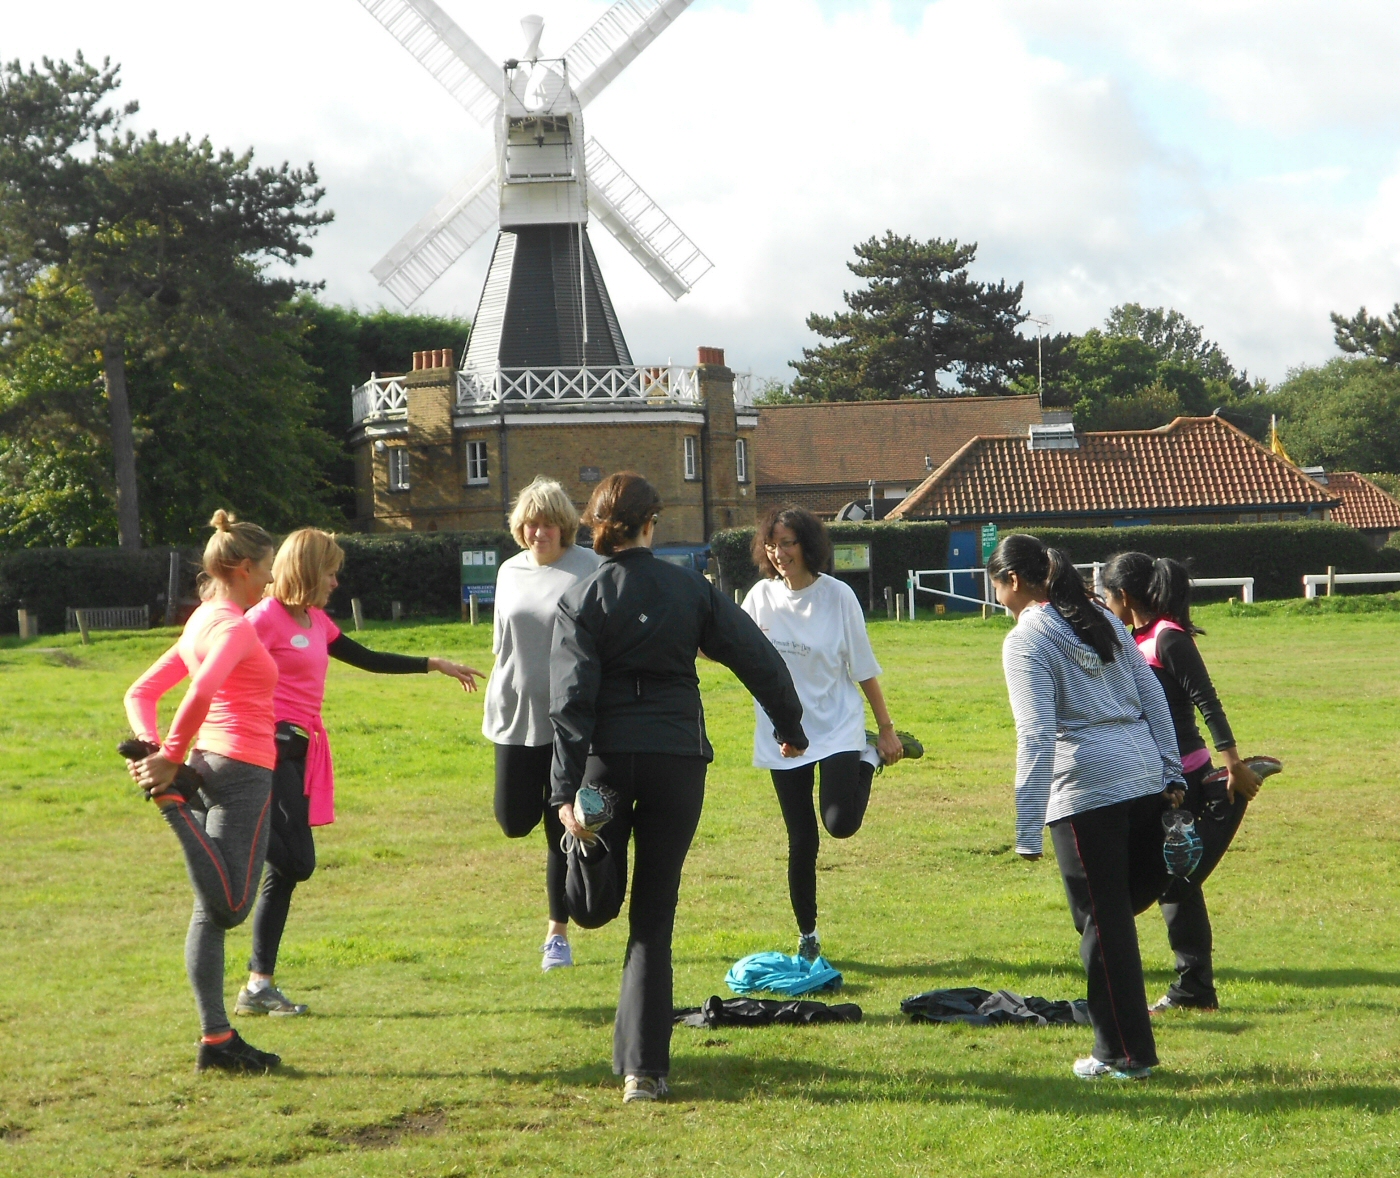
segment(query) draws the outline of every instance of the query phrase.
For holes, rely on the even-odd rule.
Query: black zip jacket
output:
[[[1152,668],[1163,689],[1171,713],[1180,754],[1184,756],[1207,746],[1196,724],[1195,712],[1199,709],[1218,752],[1235,747],[1236,742],[1227,718],[1192,635],[1179,630],[1163,629],[1158,636],[1156,646],[1157,656],[1163,665]]]
[[[372,651],[359,644],[342,632],[327,647],[329,656],[359,669],[379,674],[426,674],[429,670],[427,657],[408,656],[386,652]]]
[[[801,725],[802,708],[785,661],[750,617],[699,574],[655,558],[650,549],[637,546],[605,558],[597,572],[566,590],[557,607],[551,654],[551,718],[554,731],[551,806],[570,803],[582,781],[588,753],[657,753],[714,758],[707,738],[695,662],[698,651],[730,668],[770,715],[778,739],[806,749],[808,742]]]

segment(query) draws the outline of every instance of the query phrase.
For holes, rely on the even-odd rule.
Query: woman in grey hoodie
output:
[[[1095,1045],[1092,1056],[1075,1061],[1074,1074],[1081,1077],[1143,1078],[1157,1062],[1134,918],[1154,902],[1170,882],[1163,853],[1162,815],[1171,805],[1165,790],[1185,788],[1171,717],[1162,688],[1121,622],[1090,596],[1067,554],[1024,534],[1003,538],[987,566],[998,600],[1018,621],[1003,645],[1003,664],[1018,735],[1016,782],[1016,851],[1028,860],[1041,858],[1043,826],[1048,825],[1081,945]]]

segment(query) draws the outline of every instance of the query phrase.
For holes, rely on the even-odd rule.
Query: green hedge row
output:
[[[39,613],[41,633],[62,632],[66,608],[150,606],[153,623],[162,621],[171,548],[153,548],[137,552],[92,548],[42,548],[0,552],[0,632],[17,633],[17,609],[24,608]],[[351,617],[350,598],[360,596],[368,617],[389,618],[392,600],[401,601],[407,615],[456,615],[460,608],[460,551],[465,547],[500,547],[504,559],[519,550],[508,532],[408,533],[400,535],[343,534],[337,538],[347,554],[340,585],[328,607],[338,619]],[[181,573],[180,597],[193,597],[201,553],[193,549],[179,549]]]
[[[947,552],[950,527],[942,521],[904,522],[830,523],[828,530],[835,544],[870,542],[877,612],[883,608],[883,588],[890,585],[897,594],[903,591],[909,569],[943,568]],[[754,528],[742,528],[715,533],[710,542],[712,552],[719,564],[721,585],[727,592],[746,591],[759,577],[750,556]],[[844,575],[862,601],[866,601],[869,578],[862,572]]]
[[[1050,545],[1066,549],[1077,563],[1099,562],[1120,551],[1138,550],[1183,560],[1198,577],[1254,576],[1257,600],[1300,597],[1304,573],[1323,573],[1330,564],[1340,572],[1400,571],[1400,549],[1386,547],[1377,553],[1360,532],[1339,523],[1303,522],[1243,525],[1078,529],[1026,528]],[[945,568],[949,528],[941,522],[914,523],[830,524],[831,536],[838,542],[871,540],[878,610],[884,585],[904,586],[906,569]],[[710,543],[720,563],[724,588],[746,590],[758,577],[749,555],[754,529],[737,529],[717,534]],[[849,578],[864,601],[864,576],[857,574]]]

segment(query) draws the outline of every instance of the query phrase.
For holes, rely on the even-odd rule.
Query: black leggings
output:
[[[543,820],[546,845],[546,887],[550,920],[567,924],[569,913],[565,898],[566,860],[559,844],[564,831],[555,808],[548,804],[553,745],[523,746],[496,744],[495,749],[495,781],[494,810],[496,819],[507,838],[527,837]]]
[[[832,838],[847,839],[860,829],[869,802],[874,766],[860,759],[860,752],[842,752],[793,769],[770,770],[788,834],[788,879],[791,904],[801,933],[813,933],[817,924],[816,871],[820,835],[812,804],[817,765],[821,766],[819,803],[823,824]]]
[[[1213,770],[1209,764],[1186,775],[1187,788],[1184,806],[1194,814],[1205,848],[1204,861],[1193,880],[1174,879],[1159,901],[1179,978],[1168,988],[1168,997],[1183,1003],[1214,1006],[1218,1002],[1213,979],[1213,934],[1200,881],[1213,869],[1237,831],[1249,803],[1238,795],[1231,806],[1225,784],[1204,785],[1202,779]]]
[[[582,927],[599,927],[619,914],[627,886],[627,856],[629,837],[634,841],[629,933],[614,1033],[613,1071],[618,1075],[665,1076],[669,1071],[669,1049],[672,1027],[672,977],[671,944],[682,869],[702,811],[707,763],[703,758],[649,753],[604,753],[588,757],[583,783],[611,789],[618,801],[614,816],[598,833],[607,850],[595,845],[585,857],[576,851],[569,855],[567,895],[572,916]]]
[[[272,778],[272,817],[266,864],[252,925],[252,950],[248,967],[251,972],[273,976],[293,893],[298,883],[310,878],[316,867],[316,853],[304,788],[305,761],[303,756],[292,759],[284,758],[279,748],[278,762]]]

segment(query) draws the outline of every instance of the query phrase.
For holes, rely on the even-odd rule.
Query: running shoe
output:
[[[1243,759],[1261,781],[1266,778],[1283,771],[1283,764],[1276,758],[1265,756],[1256,756]],[[1223,766],[1214,770],[1202,779],[1203,784],[1225,784],[1228,780],[1228,766]]]
[[[241,989],[237,997],[234,1014],[245,1015],[265,1015],[284,1017],[304,1015],[308,1009],[307,1005],[291,1003],[276,987],[270,985],[254,993],[246,988]]]
[[[577,791],[574,806],[575,819],[584,830],[593,836],[588,839],[579,839],[567,830],[560,839],[560,848],[566,856],[576,850],[585,856],[596,847],[600,847],[606,853],[610,849],[605,841],[596,833],[612,819],[616,810],[616,794],[606,786],[584,785]]]
[[[542,947],[543,955],[541,965],[542,972],[548,972],[555,969],[573,966],[571,947],[567,939],[561,935],[555,934],[549,936]]]
[[[924,747],[917,737],[908,732],[896,730],[896,736],[900,739],[903,749],[903,758],[909,760],[920,759],[924,754]],[[878,749],[878,733],[867,729],[865,733],[867,744]],[[880,769],[885,768],[882,763]]]
[[[282,1062],[278,1055],[261,1051],[252,1047],[235,1030],[230,1038],[223,1043],[213,1044],[201,1042],[196,1065],[197,1072],[212,1068],[234,1072],[264,1073],[276,1067]]]
[[[1091,1056],[1075,1060],[1072,1069],[1074,1076],[1083,1079],[1093,1079],[1108,1078],[1122,1080],[1135,1080],[1148,1078],[1152,1072],[1152,1067],[1122,1068],[1102,1062]]]
[[[805,934],[800,934],[797,955],[801,959],[808,961],[814,961],[821,956],[821,948],[818,934],[814,932]]]
[[[163,794],[173,792],[179,794],[187,804],[195,800],[204,783],[201,775],[187,764],[181,764],[177,769],[175,780],[159,792]],[[118,753],[130,762],[144,759],[159,751],[159,746],[150,742],[134,739],[130,739],[121,743],[117,749]],[[155,796],[155,791],[143,790],[146,799],[150,800]]]
[[[1219,1008],[1217,1000],[1203,1001],[1192,1001],[1167,994],[1149,1007],[1149,1014],[1157,1015],[1180,1010],[1192,1010],[1206,1012],[1217,1012]]]
[[[628,1075],[625,1079],[623,1099],[624,1103],[639,1102],[653,1102],[663,1099],[670,1093],[665,1077],[652,1077]]]

